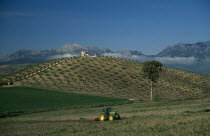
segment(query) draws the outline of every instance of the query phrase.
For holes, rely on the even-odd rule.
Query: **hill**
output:
[[[26,49],[22,49],[18,50],[10,54],[2,55],[0,57],[0,65],[7,64],[17,64],[34,63],[38,63],[43,62],[45,61],[47,57],[51,56],[56,55],[56,51],[52,49],[49,49],[41,51]]]
[[[200,42],[191,44],[187,44],[181,43],[171,46],[170,46],[158,54],[156,55],[159,57],[171,56],[172,57],[192,57],[192,56],[196,58],[203,59],[208,58],[206,57],[210,57],[210,41],[206,41],[208,42]]]
[[[3,77],[1,82],[13,82],[15,86],[29,86],[43,88],[47,88],[67,92],[73,92],[78,93],[112,97],[129,98],[134,98],[146,101],[149,100],[150,92],[150,84],[144,77],[143,79],[141,70],[142,64],[137,62],[115,58],[103,57],[75,57],[64,59],[54,60],[39,64],[31,68],[26,69],[18,72],[9,76]],[[169,68],[163,68],[159,79],[154,88],[154,100],[166,100],[187,99],[191,99],[205,97],[210,97],[210,78],[209,76],[197,74],[190,72]]]
[[[36,64],[32,64],[28,63],[30,64],[20,64],[6,65],[0,65],[0,77],[3,76],[11,74],[19,71],[24,69],[35,65]]]

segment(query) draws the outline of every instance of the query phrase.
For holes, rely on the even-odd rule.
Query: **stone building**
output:
[[[81,51],[81,57],[97,57],[96,54],[93,56],[89,56],[87,52],[88,51]]]
[[[81,51],[81,57],[88,57],[88,55],[86,51]]]

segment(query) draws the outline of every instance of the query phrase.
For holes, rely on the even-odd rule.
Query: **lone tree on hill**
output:
[[[153,82],[157,82],[157,81],[159,77],[159,72],[163,70],[161,69],[163,65],[159,62],[154,60],[145,62],[144,63],[142,68],[143,76],[149,78],[147,79],[151,81],[151,96],[150,101],[152,101],[153,97],[152,93],[153,89]]]

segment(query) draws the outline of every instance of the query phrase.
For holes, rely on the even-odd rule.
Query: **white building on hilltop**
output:
[[[81,51],[81,57],[97,57],[96,54],[93,56],[89,56],[87,52],[88,51]]]

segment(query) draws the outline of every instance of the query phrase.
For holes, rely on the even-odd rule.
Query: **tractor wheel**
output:
[[[119,114],[118,113],[118,118],[116,119],[120,120],[121,118]]]
[[[99,120],[101,121],[105,121],[105,115],[100,115]]]
[[[110,121],[113,121],[114,120],[114,116],[112,115],[110,115],[109,118]]]

